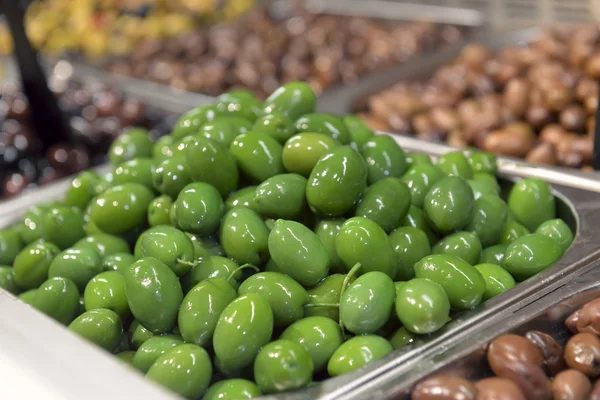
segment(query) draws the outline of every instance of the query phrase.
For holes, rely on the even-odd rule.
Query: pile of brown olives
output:
[[[495,400],[500,399],[521,400],[532,399],[541,400],[560,399],[583,400],[600,400],[600,304],[600,298],[586,304],[567,318],[565,324],[572,336],[566,340],[564,347],[552,335],[539,331],[529,331],[524,335],[508,334],[500,336],[490,343],[487,350],[487,363],[494,376],[482,379],[474,383],[457,375],[441,375],[428,378],[420,383],[412,392],[411,400],[458,399],[484,399]]]
[[[555,198],[549,185],[537,178],[518,181],[503,199],[493,154],[450,152],[434,161],[424,154],[406,154],[391,136],[375,134],[355,117],[315,113],[315,94],[307,83],[293,82],[280,87],[262,103],[246,90],[221,94],[214,105],[198,107],[181,116],[171,133],[153,142],[144,129],[131,129],[116,139],[108,153],[113,170],[104,176],[87,170],[74,178],[64,200],[31,208],[17,225],[0,232],[0,286],[161,384],[190,399],[239,398],[302,388],[314,381],[345,374],[384,357],[418,336],[433,333],[447,323],[452,312],[469,310],[554,264],[574,240],[570,228],[556,216]]]

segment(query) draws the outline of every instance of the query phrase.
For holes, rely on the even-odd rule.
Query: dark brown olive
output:
[[[562,126],[555,124],[545,126],[540,133],[540,141],[551,144],[556,146],[563,141],[566,132]]]
[[[561,124],[566,130],[571,131],[582,131],[584,127],[586,117],[586,113],[584,109],[580,105],[576,104],[571,104],[563,110],[560,113],[559,119]]]
[[[522,391],[525,395],[527,399],[548,400],[552,398],[551,383],[541,367],[537,365],[516,360],[504,365],[499,376],[513,381]]]
[[[542,366],[544,362],[544,357],[542,351],[530,341],[521,336],[512,334],[507,334],[499,337],[492,341],[487,350],[487,360],[493,372],[499,376],[503,376],[502,372],[509,365],[518,362],[525,364],[531,364],[537,366]]]
[[[549,143],[539,143],[529,152],[525,158],[527,162],[538,164],[551,165],[557,165],[557,158],[555,150],[553,145]]]
[[[526,400],[525,396],[519,387],[512,381],[505,378],[494,377],[483,379],[475,383],[475,387],[477,390],[477,395],[476,400]]]
[[[475,400],[477,391],[474,385],[469,381],[459,376],[445,375],[441,375],[428,378],[418,384],[412,392],[411,397],[412,400]]]
[[[565,347],[565,360],[568,366],[581,372],[590,377],[597,377],[600,373],[600,339],[594,334],[583,332],[585,333],[579,333],[569,339]]]
[[[542,128],[552,121],[552,114],[547,108],[540,105],[533,105],[527,109],[526,116],[526,120],[534,129],[538,130]]]
[[[562,83],[557,81],[549,84],[549,88],[543,92],[545,105],[551,110],[558,112],[564,109],[572,100],[572,95],[570,89]]]
[[[525,334],[526,338],[534,344],[542,351],[544,358],[544,367],[549,376],[553,376],[565,368],[565,364],[563,356],[564,352],[563,347],[551,336],[545,333],[538,331],[530,331]]]
[[[565,323],[571,332],[576,333],[585,332],[600,335],[600,298],[588,303],[568,317]]]
[[[530,88],[530,84],[529,81],[523,78],[516,78],[509,81],[504,89],[503,100],[504,106],[511,110],[515,116],[520,117],[526,113],[528,105],[528,96]]]
[[[592,388],[592,386],[587,376],[575,369],[567,369],[557,374],[554,378],[552,385],[553,398],[559,400],[587,400]]]

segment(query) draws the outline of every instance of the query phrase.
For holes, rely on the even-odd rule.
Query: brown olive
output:
[[[543,128],[540,133],[540,140],[544,143],[548,143],[557,146],[564,138],[566,132],[562,126],[555,124],[551,124]]]
[[[557,400],[587,400],[592,388],[592,386],[587,376],[575,369],[567,369],[557,374],[554,378],[552,385],[553,398]]]
[[[460,124],[457,113],[452,109],[448,107],[438,107],[432,108],[429,112],[429,118],[435,126],[444,131],[449,132],[457,128]]]
[[[481,147],[486,151],[502,155],[516,157],[524,157],[530,152],[533,147],[533,141],[514,133],[504,129],[502,130],[497,130],[493,131],[482,140]]]
[[[598,83],[594,80],[587,77],[583,77],[578,83],[575,90],[576,98],[580,101],[584,101],[586,98],[596,96],[598,92]]]
[[[589,400],[600,400],[600,380],[597,380],[594,385],[589,396]]]
[[[585,71],[587,76],[593,79],[599,79],[600,77],[600,53],[597,52],[591,56],[587,61],[585,65]]]
[[[511,110],[515,116],[520,117],[526,113],[528,105],[528,96],[530,88],[530,84],[529,81],[523,78],[516,78],[509,81],[504,89],[503,100],[504,106]]]
[[[534,344],[542,351],[544,358],[544,366],[547,373],[552,377],[565,368],[565,364],[563,356],[564,354],[564,349],[553,337],[545,333],[538,331],[530,331],[525,334],[526,338]]]
[[[565,360],[568,366],[581,372],[590,377],[597,377],[600,373],[600,339],[594,334],[583,332],[585,333],[579,333],[569,339],[565,347]]]
[[[532,105],[527,109],[526,116],[526,120],[534,129],[538,130],[542,128],[551,122],[552,118],[552,114],[547,108],[540,105]]]
[[[583,309],[579,309],[572,313],[565,321],[565,325],[570,332],[575,334],[579,332],[579,330],[577,326],[582,310]]]
[[[545,104],[550,110],[558,112],[564,109],[572,100],[572,94],[569,88],[562,83],[558,81],[549,83],[549,88],[543,91],[544,101]]]
[[[555,150],[553,145],[549,143],[539,143],[527,154],[526,159],[527,162],[538,164],[553,165],[557,165],[557,158]]]
[[[586,113],[582,106],[575,104],[571,104],[563,110],[560,113],[559,119],[561,124],[566,130],[573,131],[582,131],[584,127],[586,117]]]
[[[526,364],[531,364],[537,366],[542,366],[544,362],[544,356],[541,350],[529,340],[522,336],[511,334],[507,334],[499,337],[492,341],[489,346],[487,352],[487,360],[492,370],[496,375],[501,376],[504,369],[509,365],[518,362]]]
[[[441,375],[428,378],[418,384],[412,392],[411,397],[412,400],[475,400],[477,391],[474,385],[469,381],[459,376],[447,375]]]
[[[576,333],[585,332],[600,335],[600,299],[596,299],[586,304],[580,309],[575,312],[568,317],[565,323],[571,332]]]
[[[512,381],[505,378],[494,377],[483,379],[475,383],[477,394],[476,400],[526,400],[525,396],[519,387]]]
[[[504,365],[499,376],[513,381],[522,391],[525,395],[527,399],[548,400],[552,398],[551,383],[540,366],[532,363],[528,363],[518,360],[516,360]]]

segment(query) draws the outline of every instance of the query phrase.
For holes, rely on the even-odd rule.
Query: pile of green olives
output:
[[[472,309],[554,264],[570,246],[574,236],[565,222],[557,218],[555,198],[549,185],[538,179],[523,179],[502,194],[494,155],[480,152],[448,152],[434,162],[427,155],[406,153],[389,135],[376,135],[354,116],[339,117],[315,112],[315,94],[305,82],[291,82],[276,90],[263,104],[247,91],[223,93],[213,105],[198,107],[181,116],[172,132],[153,143],[144,129],[132,129],[115,140],[108,155],[114,170],[104,176],[90,170],[75,176],[63,200],[30,208],[17,225],[0,232],[0,286],[157,382],[189,399],[238,399],[303,388],[312,382],[354,371],[445,325],[453,314]]]

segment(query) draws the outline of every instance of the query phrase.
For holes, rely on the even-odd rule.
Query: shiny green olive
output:
[[[165,264],[154,258],[146,257],[137,261],[124,271],[127,298],[130,309],[134,317],[145,327],[156,334],[168,333],[172,330],[176,322],[179,306],[183,298],[181,286],[175,273]]]
[[[136,158],[124,162],[118,165],[113,172],[113,185],[119,185],[127,183],[138,183],[152,190],[153,186],[153,174],[155,170],[153,159],[147,158]]]
[[[0,264],[11,265],[14,261],[18,253],[23,249],[24,245],[19,233],[14,229],[8,228],[0,230]]]
[[[91,221],[103,232],[110,234],[119,235],[125,233],[145,224],[146,220],[146,215],[148,206],[154,197],[153,193],[146,187],[137,183],[128,183],[111,187],[96,197],[92,202],[89,209]]]
[[[175,347],[184,343],[184,342],[180,336],[169,334],[168,335],[154,336],[150,337],[140,345],[138,350],[137,350],[133,359],[133,366],[141,372],[146,373],[157,359],[163,354]]]
[[[86,286],[91,279],[103,271],[102,260],[100,256],[96,250],[90,247],[80,247],[82,248],[68,249],[62,252],[55,257],[49,267],[48,272],[48,277],[60,277],[67,278],[74,282],[82,293]]]
[[[325,134],[317,133],[302,133],[293,136],[285,142],[282,154],[282,161],[285,169],[289,172],[296,173],[308,177],[320,158],[327,154],[341,144]]]
[[[48,271],[52,261],[61,250],[53,244],[41,239],[31,243],[20,251],[17,255],[13,264],[13,269],[14,281],[21,289],[31,289],[36,288],[48,279]]]
[[[484,172],[493,175],[497,175],[497,158],[493,153],[480,151],[475,151],[470,154],[468,158],[469,163],[474,173],[480,172]]]
[[[171,268],[177,276],[182,276],[189,272],[194,265],[195,257],[194,245],[191,239],[183,232],[171,226],[166,225],[162,225],[148,229],[138,238],[135,248],[135,258],[152,257],[161,261]]]
[[[128,332],[128,343],[131,348],[137,350],[141,345],[154,336],[152,332],[147,329],[136,320],[134,320],[130,325]]]
[[[0,288],[5,290],[14,295],[18,295],[21,291],[21,290],[17,285],[14,280],[13,270],[12,267],[0,265]]]
[[[330,263],[330,272],[346,272],[345,268],[335,249],[335,239],[345,220],[343,219],[332,219],[328,220],[320,220],[314,230],[317,235],[327,250],[329,255]]]
[[[176,201],[176,213],[178,225],[182,230],[203,235],[208,235],[215,232],[218,228],[220,220],[223,215],[225,209],[223,201],[217,189],[211,185],[203,182],[195,182],[186,186],[179,194]]]
[[[442,155],[437,159],[436,166],[445,174],[451,176],[457,176],[467,180],[473,178],[473,171],[469,162],[465,156],[461,151],[456,151],[452,152],[449,152]]]
[[[47,280],[36,290],[32,304],[35,308],[61,323],[65,325],[69,324],[78,316],[79,308],[79,291],[76,285],[70,280],[65,278],[55,277]]]
[[[372,138],[362,146],[361,153],[366,162],[368,171],[368,183],[372,184],[377,181],[387,177],[392,177],[401,178],[407,169],[407,166],[404,152],[391,136],[385,135],[377,135]]]
[[[191,239],[194,246],[194,251],[196,259],[200,260],[207,257],[214,256],[224,256],[225,253],[219,242],[216,234],[205,236],[199,236],[199,235],[186,232],[186,235]]]
[[[535,232],[549,237],[555,240],[560,246],[563,253],[567,251],[574,239],[573,234],[570,228],[563,220],[559,219],[552,219],[544,222],[537,228]]]
[[[190,149],[190,148],[194,147],[196,142],[204,140],[212,140],[214,139],[209,139],[203,136],[197,135],[192,136],[187,136],[179,140],[174,142],[171,146],[171,158],[177,158],[186,157],[187,161],[187,155]],[[187,166],[191,169],[191,164]]]
[[[170,197],[166,195],[161,196],[157,197],[149,204],[147,212],[147,217],[148,223],[151,227],[161,225],[170,225],[169,212],[171,207],[174,201]]]
[[[504,229],[500,237],[499,242],[501,244],[508,244],[521,237],[530,233],[530,231],[525,227],[518,222],[512,219],[508,218],[505,225]]]
[[[305,114],[295,121],[295,128],[297,133],[303,133],[307,132],[312,133],[321,133],[329,136],[338,142],[343,145],[350,143],[351,139],[350,133],[341,119],[332,115],[320,113],[312,113],[308,114]]]
[[[121,362],[124,365],[128,366],[133,367],[133,358],[136,352],[135,351],[131,351],[127,350],[129,351],[123,351],[119,353],[116,354],[116,356],[117,360]]]
[[[412,343],[415,339],[415,335],[408,330],[404,327],[399,327],[393,334],[389,339],[389,343],[390,342],[394,350],[396,350],[402,347]]]
[[[407,214],[403,222],[403,226],[415,228],[421,230],[426,234],[430,244],[432,247],[439,239],[437,235],[432,229],[426,219],[424,211],[420,208],[413,205],[411,205]]]
[[[396,255],[385,231],[378,225],[374,222],[366,218],[360,217],[354,217],[345,221],[341,229],[336,238],[336,251],[348,271],[358,263],[361,265],[359,272],[364,273],[372,271],[379,271],[387,274],[390,278],[394,278],[397,272]]]
[[[241,264],[248,263],[255,265],[259,265],[266,261],[268,256],[268,243],[269,231],[261,217],[255,212],[245,207],[238,206],[233,208],[226,212],[222,219],[219,234],[221,244],[227,256]]]
[[[313,362],[307,350],[301,345],[295,342],[283,339],[279,339],[267,344],[261,349],[256,358],[254,365],[254,374],[255,380],[258,386],[263,393],[274,393],[297,389],[307,386],[312,381],[312,377],[314,370]]]
[[[498,194],[493,186],[489,185],[487,182],[477,181],[472,179],[467,181],[473,192],[474,199],[477,200],[484,195],[491,195],[498,196]]]
[[[225,279],[218,277],[214,277],[200,282],[191,289],[184,298],[178,313],[178,324],[182,336],[187,343],[193,343],[201,346],[205,346],[211,343],[213,336],[219,317],[225,308],[236,298],[237,294],[234,288]]]
[[[267,344],[271,339],[273,328],[273,314],[267,300],[255,293],[250,293],[237,298],[227,306],[220,316],[213,337],[213,345],[215,354],[224,370],[236,370],[252,365],[261,347]]]
[[[400,227],[389,234],[389,240],[396,254],[397,264],[397,272],[394,280],[404,281],[414,278],[414,264],[431,253],[431,247],[427,235],[422,230],[412,227]]]
[[[18,299],[22,302],[26,304],[33,305],[37,290],[37,287],[36,289],[32,289],[25,291],[18,295]]]
[[[342,344],[344,340],[339,325],[330,318],[317,316],[302,318],[291,325],[281,334],[280,339],[290,340],[303,346],[308,352],[313,362],[315,372],[319,372],[326,367],[329,360],[338,347]]]
[[[499,266],[503,266],[504,260],[504,256],[507,246],[508,248],[508,243],[503,244],[499,244],[485,248],[483,250],[480,258],[479,263],[489,263],[494,264]]]
[[[41,238],[50,242],[62,249],[66,249],[85,236],[83,224],[83,217],[79,209],[72,207],[63,207],[53,207],[47,210],[42,219],[41,224]]]
[[[483,296],[483,301],[486,301],[514,287],[516,283],[514,279],[509,272],[500,266],[495,264],[483,263],[474,266],[481,274],[484,277],[486,289]]]
[[[28,244],[41,238],[42,232],[42,224],[44,216],[47,211],[47,207],[37,206],[33,206],[26,212],[18,226],[18,231],[20,235],[21,239],[24,244]]]
[[[79,316],[69,324],[68,329],[74,332],[109,352],[113,352],[117,347],[121,341],[123,334],[123,329],[121,321],[118,315],[113,311],[105,309],[94,309],[96,310],[87,311]]]
[[[167,159],[173,156],[172,147],[176,140],[170,135],[165,135],[158,139],[155,143],[153,147],[152,154],[152,158],[158,162],[163,161],[161,160]]]
[[[268,242],[268,249],[271,256],[281,272],[290,276],[304,286],[308,286],[315,285],[328,275],[330,261],[327,250],[316,234],[304,225],[294,221],[281,220],[277,220],[274,229],[269,233]]]
[[[407,168],[409,169],[417,165],[422,164],[432,164],[432,161],[429,155],[421,153],[417,153],[411,152],[406,154],[406,158]]]
[[[482,276],[474,267],[463,260],[454,256],[437,254],[425,257],[414,265],[416,278],[424,278],[432,280],[442,286],[453,308],[459,310],[463,310],[472,309],[480,303],[485,289],[485,282]]]
[[[187,162],[185,157],[179,156],[167,159],[161,162],[152,173],[152,187],[161,193],[167,195],[172,198],[176,198],[180,191],[188,184],[192,181],[192,180],[189,174]]]
[[[478,182],[484,185],[489,189],[493,189],[494,192],[499,196],[501,192],[501,188],[497,180],[496,176],[486,172],[474,172],[472,180]]]
[[[557,241],[547,236],[537,233],[532,233],[520,237],[509,244],[505,252],[504,267],[516,280],[522,281],[533,276],[554,264],[562,255],[562,250]]]
[[[197,139],[188,147],[186,157],[188,168],[188,172],[193,181],[198,182],[205,182],[215,187],[224,198],[237,188],[239,179],[238,167],[235,158],[230,152],[226,146],[219,142],[208,138],[201,137]]]
[[[191,344],[183,344],[172,349],[159,357],[147,372],[146,377],[151,380],[160,384],[187,399],[196,399],[200,397],[209,386],[212,376],[212,366],[210,358],[206,350],[198,346]]]
[[[351,140],[356,146],[357,151],[358,150],[362,149],[363,145],[368,141],[374,136],[374,132],[359,118],[353,115],[348,115],[343,117],[343,121],[350,134]]]
[[[296,133],[294,122],[288,118],[284,113],[271,113],[263,116],[256,120],[255,124],[251,130],[255,132],[263,133],[269,135],[283,145],[289,139]]]
[[[204,400],[229,400],[240,399],[238,400],[250,399],[261,396],[262,393],[256,384],[251,381],[243,379],[225,379],[214,383],[210,386],[202,398]]]
[[[508,206],[504,201],[494,194],[485,194],[475,200],[473,211],[473,217],[465,229],[476,233],[481,242],[482,246],[487,247],[498,243],[504,230],[508,216]]]
[[[215,106],[209,105],[205,105],[193,109],[181,115],[179,119],[176,122],[171,133],[174,139],[178,140],[187,136],[197,133],[202,125],[215,119],[217,115],[217,110]]]
[[[121,272],[113,271],[107,271],[99,274],[91,279],[85,288],[84,295],[84,303],[87,311],[100,308],[109,309],[115,312],[120,316],[122,320],[126,320],[131,315],[127,299],[124,276]]]
[[[373,333],[383,326],[389,319],[393,306],[396,293],[396,289],[393,280],[387,275],[378,271],[373,271],[364,274],[356,279],[345,291],[342,296],[339,307],[340,319],[345,327],[351,332],[358,334],[368,334]]]
[[[335,217],[340,216],[351,210],[360,199],[366,187],[367,175],[366,164],[358,153],[349,146],[341,146],[335,148],[317,162],[309,177],[306,192],[307,201],[312,211],[321,216],[328,217]]]
[[[401,225],[408,212],[411,202],[411,193],[407,185],[397,178],[383,178],[367,188],[355,211],[355,216],[359,216],[371,219],[377,223],[387,232],[389,232]]]
[[[86,237],[78,241],[72,248],[78,248],[87,247],[95,250],[103,257],[118,253],[129,253],[129,246],[125,240],[120,237],[102,233],[98,233]]]
[[[153,144],[149,136],[148,131],[143,128],[132,128],[124,132],[113,141],[108,152],[109,159],[112,165],[116,166],[126,161],[141,157],[152,157]]]
[[[231,144],[229,148],[231,153],[235,158],[242,173],[250,179],[256,181],[261,182],[271,177],[283,172],[282,155],[283,148],[281,144],[267,134],[255,132],[248,132],[237,136]]]
[[[306,196],[305,196],[307,180],[302,176],[298,174],[279,174],[267,179],[256,188],[255,194],[253,200],[253,209],[263,216],[273,218],[286,218],[293,219],[298,217],[305,208],[306,204]]]
[[[396,313],[405,328],[410,332],[418,334],[425,334],[434,332],[446,324],[449,318],[450,306],[450,302],[446,293],[441,285],[429,279],[419,278],[415,278],[405,283],[397,292],[395,305]]]
[[[219,116],[212,121],[208,122],[201,127],[197,135],[218,141],[228,147],[234,139],[239,134],[248,132],[252,127],[252,122],[236,117]]]
[[[72,180],[65,196],[65,205],[74,206],[84,210],[85,208],[97,193],[97,189],[100,178],[94,171],[85,171],[76,175]]]
[[[263,104],[263,110],[265,114],[282,113],[287,116],[292,120],[296,120],[302,115],[310,113],[314,111],[316,103],[316,95],[310,86],[304,82],[289,82],[278,88],[267,98]]]
[[[234,90],[220,95],[216,100],[215,107],[219,114],[219,115],[234,116],[245,119],[250,122],[255,121],[262,112],[261,110],[262,106],[261,102],[248,90]]]
[[[427,164],[417,164],[411,167],[401,178],[408,186],[411,192],[411,201],[414,206],[422,208],[423,206],[425,197],[432,185],[440,180],[444,177],[444,173],[437,167],[431,164]]]
[[[315,316],[325,317],[333,320],[337,322],[339,319],[339,310],[338,306],[330,306],[335,305],[339,302],[341,291],[346,275],[337,273],[328,276],[312,288],[307,291],[309,302],[308,301],[309,306],[305,308],[304,312],[306,317]]]
[[[197,264],[183,279],[184,290],[188,291],[199,283],[208,279],[219,277],[227,280],[232,287],[237,290],[239,285],[238,280],[242,278],[241,270],[236,273],[229,279],[235,270],[239,268],[239,265],[230,259],[225,257],[213,255],[212,256],[202,257]]]
[[[254,204],[254,198],[256,191],[257,186],[247,186],[236,191],[230,194],[228,198],[225,201],[225,209],[228,210],[234,207],[239,206],[247,207],[256,211]]]
[[[260,272],[249,277],[241,284],[238,291],[239,295],[244,295],[250,293],[255,293],[261,295],[268,301],[273,313],[275,327],[285,327],[290,325],[304,316],[304,306],[308,301],[308,295],[305,289],[297,282],[288,276],[275,272]]]
[[[329,375],[333,377],[345,374],[358,369],[370,363],[385,357],[393,351],[391,344],[386,339],[376,335],[364,335],[351,338],[338,347],[328,362],[327,370]]]
[[[443,233],[448,233],[465,228],[470,222],[474,205],[474,199],[473,194],[467,182],[462,178],[455,176],[449,176],[435,183],[425,197],[424,204],[424,208],[425,214],[432,227],[437,231]]]
[[[516,183],[511,190],[508,199],[508,204],[509,208],[517,220],[530,231],[534,231],[545,221],[555,218],[556,212],[555,199],[549,184],[537,178],[526,178]]]
[[[457,257],[472,265],[476,264],[480,258],[482,250],[482,245],[477,235],[472,232],[457,232],[441,239],[432,249],[432,254],[443,254]]]

